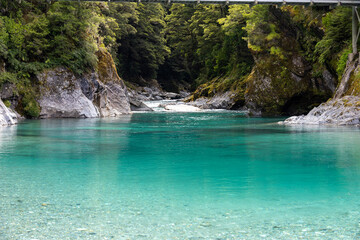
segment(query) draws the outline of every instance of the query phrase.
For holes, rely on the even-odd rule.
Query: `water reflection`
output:
[[[13,222],[24,232],[18,225],[40,229],[42,234],[51,228],[65,238],[87,238],[79,233],[77,229],[97,230],[96,237],[106,239],[113,235],[136,239],[138,234],[144,233],[150,239],[161,238],[160,230],[170,238],[187,238],[202,236],[209,239],[215,236],[231,239],[242,229],[251,232],[272,232],[274,225],[284,227],[301,219],[304,224],[298,229],[290,228],[289,232],[300,232],[308,225],[320,227],[340,225],[353,231],[355,227],[348,224],[349,216],[358,217],[357,209],[360,196],[359,148],[360,130],[348,128],[315,128],[279,126],[274,119],[251,119],[231,113],[214,113],[168,114],[151,113],[147,114],[135,114],[116,119],[72,119],[27,121],[13,128],[0,129],[0,193],[3,208],[0,212],[0,223]],[[43,237],[35,234],[27,239]],[[67,236],[63,229],[70,229]],[[223,233],[233,234],[228,238]],[[15,213],[23,213],[14,217]],[[52,220],[55,224],[50,226]]]
[[[13,125],[15,126],[7,126],[9,127],[0,126],[0,162],[4,153],[12,152],[14,147],[14,143],[16,142],[15,137],[16,139],[17,125]]]

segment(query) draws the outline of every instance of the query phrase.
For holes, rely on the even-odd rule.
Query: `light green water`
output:
[[[17,126],[0,129],[0,239],[322,239],[360,239],[360,128],[335,127],[292,127],[276,125],[278,119],[246,118],[240,113],[230,112],[200,113],[153,113],[135,114],[118,119],[58,120],[25,121]]]

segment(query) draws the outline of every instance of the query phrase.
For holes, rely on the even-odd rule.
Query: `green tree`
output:
[[[198,74],[198,68],[200,68],[199,62],[196,54],[198,46],[197,37],[195,32],[191,25],[191,20],[196,9],[193,5],[177,4],[173,4],[170,9],[165,19],[167,24],[165,29],[167,44],[170,47],[171,53],[167,59],[166,64],[167,71],[163,68],[162,70],[170,74],[179,76],[178,80],[183,80],[183,78],[189,78],[193,80],[197,78]]]
[[[84,3],[64,2],[56,2],[51,7],[48,13],[50,36],[50,47],[48,57],[48,62],[52,65],[57,65],[64,66],[70,69],[76,74],[80,74],[96,66],[96,57],[97,45],[96,39],[97,35],[93,30],[92,25],[96,24],[99,21],[89,4]]]
[[[147,79],[156,78],[159,67],[164,62],[165,58],[169,53],[169,49],[166,45],[164,34],[165,20],[164,22],[165,10],[160,4],[147,4],[149,5],[140,4],[136,6],[136,10],[139,21],[131,22],[136,30],[136,33],[123,36],[120,40],[120,45],[118,50],[119,68],[120,74],[126,79],[136,81],[141,78]]]
[[[320,63],[330,65],[333,69],[337,71],[338,77],[342,77],[341,76],[346,66],[347,56],[350,52],[351,40],[351,8],[339,7],[328,13],[322,19],[324,27],[325,34],[323,38],[316,44],[315,53]]]

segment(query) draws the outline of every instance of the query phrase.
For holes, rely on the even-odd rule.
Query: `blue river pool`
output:
[[[360,239],[360,128],[305,126],[283,126],[276,123],[282,119],[266,118],[246,118],[241,112],[155,113],[139,113],[114,119],[27,120],[16,126],[0,128],[0,239],[214,239]]]

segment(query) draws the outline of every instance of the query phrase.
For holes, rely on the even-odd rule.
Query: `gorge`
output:
[[[0,239],[134,239],[243,240],[274,239],[360,239],[360,162],[360,57],[357,52],[356,25],[352,23],[357,9],[332,1],[332,6],[309,4],[304,6],[280,5],[170,4],[103,1],[37,0],[0,0]],[[347,3],[357,0],[340,0]],[[271,2],[263,0],[254,3]]]
[[[288,6],[278,8],[271,6],[257,6],[250,8],[245,5],[236,5],[225,8],[218,5],[202,5],[196,6],[177,4],[167,7],[159,5],[138,5],[122,3],[39,3],[35,1],[14,3],[5,1],[0,24],[2,55],[0,72],[1,98],[11,110],[26,118],[93,117],[112,117],[130,113],[131,109],[149,109],[141,103],[145,98],[138,89],[150,89],[154,86],[158,92],[166,91],[175,92],[158,98],[188,97],[184,100],[194,106],[207,109],[247,109],[251,116],[286,116],[307,114],[310,110],[331,98],[337,99],[345,95],[358,96],[359,79],[357,75],[358,56],[347,62],[351,44],[351,8],[341,7],[331,10],[324,7],[307,8]],[[358,100],[351,100],[351,104],[327,118],[338,118],[349,107],[353,107],[349,114],[354,121],[346,120],[347,124],[355,124],[358,117]],[[285,123],[306,123],[307,118],[299,117]],[[74,38],[71,28],[80,30],[79,38]],[[16,18],[12,13],[18,9],[24,14]],[[324,122],[338,124],[345,124],[333,119]],[[73,18],[72,14],[83,20],[82,24]],[[336,104],[345,105],[348,100]],[[154,22],[145,22],[148,17]],[[194,92],[187,97],[187,91]]]

